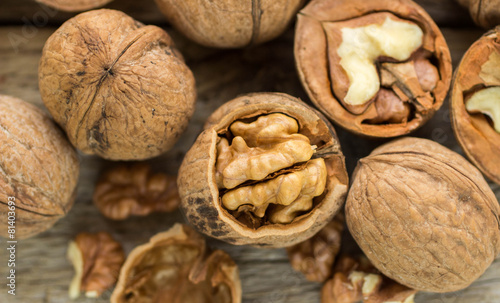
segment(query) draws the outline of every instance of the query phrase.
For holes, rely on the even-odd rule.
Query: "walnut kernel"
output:
[[[151,167],[144,163],[138,163],[134,164],[124,164],[118,165],[105,172],[99,180],[96,186],[93,197],[93,201],[103,215],[114,220],[121,220],[125,219],[131,215],[140,216],[144,216],[154,212],[171,212],[177,209],[180,202],[180,198],[178,194],[176,176],[170,176],[160,173],[155,174],[151,172]]]
[[[72,263],[76,273],[70,285],[69,292],[69,297],[72,299],[79,297],[80,293],[84,292],[86,297],[95,298],[102,296],[103,292],[113,286],[117,281],[120,268],[125,260],[125,254],[120,244],[113,239],[109,233],[105,232],[100,232],[94,234],[83,232],[76,236],[74,240],[70,242],[67,252],[67,257]]]
[[[68,12],[78,12],[92,9],[104,6],[106,4],[113,0],[36,0],[36,1],[56,9]]]

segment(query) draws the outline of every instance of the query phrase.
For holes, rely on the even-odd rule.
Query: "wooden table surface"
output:
[[[205,48],[190,42],[169,27],[152,0],[115,0],[108,7],[122,10],[146,24],[156,24],[165,28],[173,37],[195,75],[198,93],[197,108],[186,133],[171,151],[150,161],[160,170],[175,174],[185,153],[196,138],[207,116],[223,103],[243,93],[266,91],[285,92],[309,102],[300,84],[294,67],[293,50],[293,28],[289,29],[283,36],[267,44],[241,50],[218,50]],[[92,204],[91,199],[96,180],[102,170],[113,163],[93,156],[80,155],[81,173],[75,205],[66,217],[57,222],[53,228],[33,238],[19,241],[16,254],[16,297],[8,295],[5,277],[0,280],[0,302],[16,302],[43,303],[69,302],[66,291],[73,274],[73,267],[65,258],[67,243],[78,233],[84,231],[95,232],[103,230],[108,231],[123,244],[127,253],[136,246],[148,241],[149,237],[172,226],[176,222],[184,221],[181,212],[132,218],[124,221],[114,221],[104,218]],[[75,14],[54,11],[31,0],[0,0],[0,94],[12,95],[44,108],[38,91],[37,68],[43,46],[46,40],[63,22]],[[307,281],[291,268],[284,249],[267,250],[250,247],[234,246],[215,240],[208,240],[211,247],[224,249],[232,256],[239,266],[243,290],[243,303],[299,303],[320,302],[319,292],[322,284]],[[450,48],[455,67],[465,51],[484,31],[472,24],[467,12],[459,7],[451,0],[419,0],[420,4],[431,14],[441,28]],[[416,303],[432,302],[455,303],[500,302],[500,262],[498,258],[482,277],[465,290],[446,294],[418,293]],[[429,138],[463,154],[453,135],[450,124],[448,102],[443,106],[427,124],[412,135],[420,137]],[[374,141],[362,139],[337,128],[349,172],[353,170],[358,159],[369,154],[372,149],[386,141]],[[5,239],[0,239],[0,278],[8,274],[6,246]],[[110,290],[97,300],[81,298],[73,302],[109,302]],[[345,251],[357,250],[352,240],[346,237]],[[500,198],[500,187],[490,183],[497,197]]]

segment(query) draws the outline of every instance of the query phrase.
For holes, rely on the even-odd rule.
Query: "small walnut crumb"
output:
[[[121,220],[125,219],[131,215],[144,216],[154,212],[170,212],[176,210],[180,202],[177,186],[176,176],[170,176],[160,173],[152,174],[150,166],[144,163],[126,164],[119,165],[104,173],[96,186],[93,197],[94,204],[98,207],[102,214],[109,218],[116,220]]]
[[[414,303],[413,299],[417,291],[402,285],[384,276],[376,270],[366,257],[353,258],[346,256],[342,256],[338,261],[335,267],[333,278],[327,281],[323,287],[321,303],[352,303],[360,301],[367,303],[382,303],[386,302],[397,303]]]
[[[343,213],[338,213],[333,220],[314,236],[307,240],[291,247],[287,248],[288,256],[291,264],[294,269],[303,273],[308,280],[313,281],[322,282],[331,277],[334,262],[340,248],[345,219]]]
[[[104,291],[113,286],[117,281],[120,269],[125,260],[125,255],[121,245],[112,238],[110,234],[103,232],[93,234],[82,232],[76,236],[74,240],[70,242],[67,253],[68,259],[73,263],[76,273],[70,285],[69,292],[69,297],[72,299],[79,297],[80,293],[84,292],[86,297],[93,298],[100,297]]]

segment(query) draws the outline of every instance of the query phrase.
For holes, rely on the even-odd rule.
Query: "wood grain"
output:
[[[12,302],[49,303],[68,302],[67,289],[73,273],[72,266],[65,258],[67,244],[78,232],[107,230],[124,245],[127,253],[135,246],[145,242],[154,234],[184,220],[181,213],[161,214],[115,222],[101,216],[90,200],[99,172],[113,163],[91,156],[80,155],[81,171],[77,200],[71,212],[51,229],[34,238],[20,241],[17,247],[17,292],[15,298],[7,294],[5,279],[0,285],[0,302]],[[185,153],[197,136],[207,116],[221,104],[243,93],[263,91],[276,91],[285,92],[308,101],[296,75],[293,57],[293,29],[275,41],[256,47],[240,50],[218,50],[203,48],[188,41],[175,31],[165,28],[171,33],[193,71],[197,81],[198,97],[197,109],[186,133],[172,150],[163,156],[150,160],[157,169],[175,174]],[[48,26],[31,27],[31,34],[26,34],[26,25],[19,21],[24,17],[31,18],[41,7],[33,1],[2,0],[0,9],[0,44],[0,93],[19,97],[43,108],[37,86],[37,66],[45,40],[57,28]],[[243,303],[300,303],[319,302],[320,284],[309,282],[291,268],[284,249],[266,250],[250,247],[234,246],[214,240],[209,240],[210,246],[227,251],[239,265],[243,289]],[[465,13],[455,14],[456,5],[450,0],[421,1],[445,26],[443,32],[449,44],[455,67],[469,45],[482,34],[482,30],[475,28],[464,28],[460,26],[456,16],[466,19]],[[498,259],[479,280],[463,291],[447,294],[419,293],[415,302],[448,303],[500,302],[500,263]],[[460,149],[452,133],[446,103],[431,121],[413,135],[432,139],[460,153]],[[358,160],[384,141],[371,141],[358,138],[337,128],[350,173]],[[151,0],[143,1],[115,0],[111,5],[128,10],[133,10],[140,20],[164,25]],[[0,277],[8,273],[5,239],[0,239]],[[57,24],[68,18],[70,14],[57,13],[56,17],[46,24]],[[73,302],[108,302],[110,291],[102,299],[93,300],[81,298]],[[355,251],[356,247],[348,236],[344,251]],[[500,199],[500,186],[490,184],[496,195]],[[13,39],[21,37],[21,42],[13,43]]]

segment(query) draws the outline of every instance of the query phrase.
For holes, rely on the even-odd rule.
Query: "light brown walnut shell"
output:
[[[495,131],[489,118],[481,113],[469,113],[465,105],[467,101],[474,93],[486,88],[500,86],[500,37],[500,28],[498,27],[486,34],[468,48],[455,72],[450,100],[450,110],[453,129],[457,140],[468,157],[485,175],[496,183],[500,184],[500,133]],[[490,100],[500,105],[500,99]]]
[[[360,160],[353,175],[353,179],[346,203],[346,220],[348,228],[356,241],[375,267],[388,277],[404,285],[417,290],[436,292],[449,292],[465,288],[481,275],[492,262],[500,250],[499,212],[500,208],[497,199],[479,171],[460,155],[430,140],[414,138],[403,138],[383,145],[376,149],[368,156]]]
[[[288,257],[292,266],[295,270],[303,273],[307,280],[311,281],[322,282],[331,277],[334,263],[340,250],[345,221],[344,214],[339,212],[332,221],[328,223],[325,227],[312,237],[298,244],[287,248]]]
[[[115,10],[101,9],[80,14],[64,23],[46,42],[39,67],[39,85],[42,98],[46,106],[56,121],[66,132],[73,145],[86,154],[95,154],[107,159],[116,160],[138,160],[154,157],[170,149],[184,131],[193,112],[196,95],[194,77],[168,34],[157,26],[145,26],[123,13]]]
[[[62,11],[71,12],[79,12],[96,8],[101,7],[113,0],[36,0],[36,1],[44,4],[51,7]]]
[[[500,24],[500,0],[457,0],[462,6],[468,9],[473,20],[476,24],[486,29],[489,29]]]
[[[137,247],[130,253],[120,272],[119,280],[111,298],[111,303],[150,303],[159,302],[182,303],[198,303],[202,302],[219,303],[241,303],[241,285],[237,266],[228,254],[221,250],[211,252],[207,250],[204,238],[186,225],[176,224],[169,230],[153,236],[148,243]]]
[[[155,0],[161,12],[166,16],[168,21],[178,30],[194,41],[205,46],[223,48],[238,48],[261,43],[274,39],[285,31],[297,12],[303,5],[306,0],[220,0],[216,1],[208,0],[186,0],[182,1],[174,0]]]
[[[336,134],[332,126],[322,115],[299,100],[288,95],[279,93],[255,93],[238,97],[224,104],[209,117],[202,132],[186,155],[179,170],[178,179],[179,193],[181,197],[181,208],[189,222],[201,232],[233,244],[250,244],[256,246],[279,247],[289,246],[303,241],[318,232],[333,218],[344,202],[348,181],[344,160]],[[280,123],[274,124],[264,124],[255,143],[246,136],[250,151],[269,148],[270,152],[258,153],[259,157],[255,158],[244,152],[230,154],[248,165],[248,169],[242,172],[249,178],[234,189],[220,187],[216,181],[221,156],[216,147],[225,140],[236,142],[234,126],[243,123],[255,131],[258,127],[260,119],[269,119],[274,116],[283,117],[296,122],[289,135],[277,135],[284,126]],[[274,166],[275,162],[286,163],[280,159],[288,159],[294,152],[276,142],[293,142],[292,137],[309,142],[306,149],[313,148],[312,157],[308,160],[292,164],[288,163],[284,166]],[[239,195],[243,200],[232,201],[239,207],[232,211],[224,200],[225,196],[243,189],[248,189],[247,195]],[[280,205],[290,196],[299,198],[287,206]],[[281,187],[275,184],[281,177],[285,177]],[[319,180],[316,174],[324,174],[325,179]],[[323,187],[321,191],[316,191],[319,186]],[[261,172],[271,167],[270,171]],[[306,195],[310,198],[302,200]]]
[[[77,234],[74,240],[70,242],[67,253],[67,257],[73,263],[76,273],[70,285],[69,292],[69,298],[74,299],[80,295],[80,292],[84,292],[86,297],[93,298],[99,297],[116,283],[120,269],[125,260],[125,254],[120,243],[114,240],[110,234],[106,232],[99,232],[94,234],[85,232]]]
[[[134,164],[120,164],[106,171],[99,180],[94,191],[93,197],[93,201],[103,215],[114,220],[122,220],[132,215],[137,216],[144,216],[154,212],[171,212],[177,209],[180,202],[180,198],[178,194],[176,176],[168,176],[162,173],[153,173],[150,166],[145,163],[136,163]]]
[[[0,152],[2,156],[0,160],[0,236],[7,237],[11,235],[16,239],[28,238],[46,230],[68,213],[74,202],[79,174],[79,163],[77,154],[63,133],[49,117],[37,107],[14,97],[0,95]],[[9,226],[14,227],[15,233],[9,233]],[[9,215],[13,220],[13,225],[8,222]],[[14,217],[8,212],[15,212]]]
[[[403,135],[415,130],[429,120],[441,106],[448,92],[452,73],[451,58],[448,47],[440,30],[423,8],[409,0],[313,0],[298,13],[294,49],[296,65],[300,79],[312,102],[333,122],[353,133],[370,137],[393,137]],[[422,33],[421,44],[411,54],[408,59],[400,60],[384,54],[380,54],[370,62],[374,70],[362,89],[354,90],[356,92],[365,92],[373,83],[378,89],[373,88],[373,94],[367,94],[366,99],[363,103],[347,102],[347,93],[352,84],[348,75],[354,73],[353,79],[362,77],[369,69],[360,70],[359,66],[350,73],[341,65],[347,54],[356,54],[366,51],[360,46],[353,46],[349,52],[347,46],[342,48],[344,40],[343,30],[348,29],[352,30],[375,25],[380,26],[386,18],[418,27]],[[381,45],[390,45],[385,43],[376,43],[370,42],[359,45],[372,45],[365,50],[368,52]],[[402,37],[413,36],[404,34],[396,38],[392,42],[400,41]],[[403,49],[399,46],[387,47],[387,50]],[[365,41],[357,38],[352,41]],[[385,33],[378,37],[386,37]],[[374,31],[366,30],[369,34]]]

